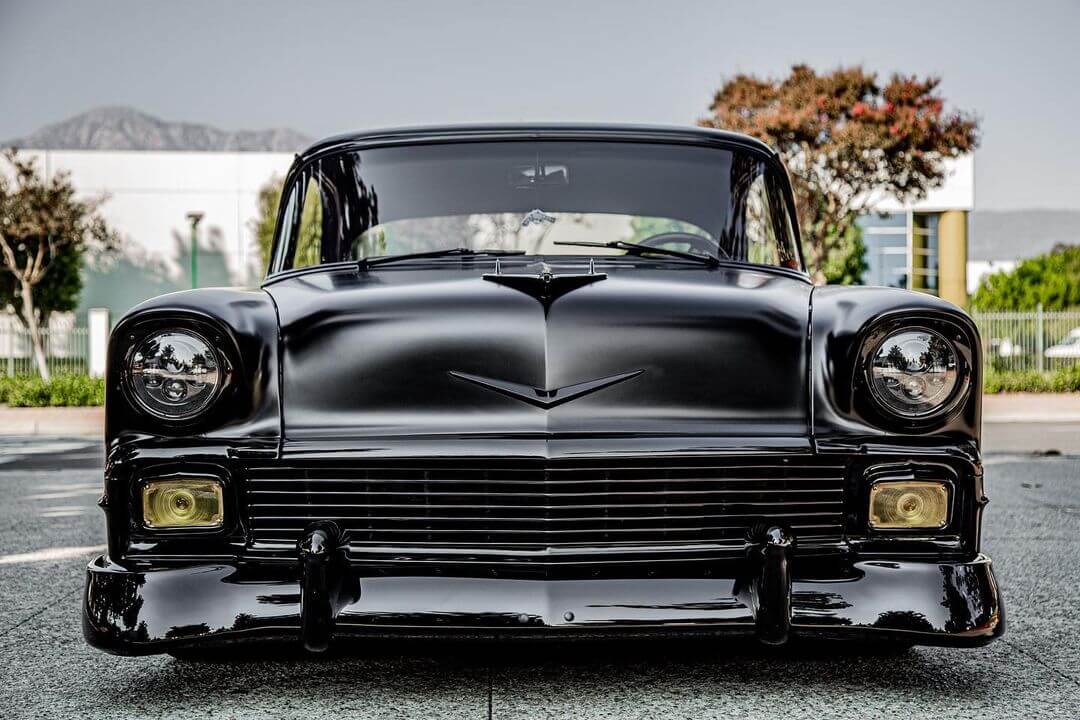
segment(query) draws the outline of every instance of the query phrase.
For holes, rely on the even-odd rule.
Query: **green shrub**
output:
[[[1051,389],[1055,392],[1080,392],[1080,364],[1073,365],[1057,370],[1050,378]]]
[[[1041,304],[1045,310],[1062,310],[1080,305],[1080,245],[1067,246],[1059,245],[1048,253],[1024,260],[1011,271],[1000,271],[985,277],[971,300],[972,309],[979,311],[1031,311]]]
[[[78,375],[55,375],[49,383],[45,383],[37,376],[0,376],[0,405],[5,404],[16,407],[85,406],[99,406],[104,404],[104,379]],[[988,368],[983,380],[984,392],[991,394],[1015,392],[1080,392],[1080,364],[1075,364],[1050,373],[1041,373],[1034,371],[998,371]]]
[[[984,376],[984,391],[989,394],[1013,392],[1080,392],[1080,365],[1074,365],[1049,373],[1041,373],[1034,371],[996,371],[989,369]]]
[[[37,376],[0,377],[0,403],[16,407],[85,406],[99,406],[104,404],[104,380],[83,375],[56,375],[47,383]]]
[[[1049,383],[1046,375],[1033,371],[988,371],[984,377],[984,391],[988,393],[1023,392],[1049,392]]]
[[[7,404],[9,395],[14,387],[18,384],[20,378],[5,376],[7,375],[0,375],[0,405]]]

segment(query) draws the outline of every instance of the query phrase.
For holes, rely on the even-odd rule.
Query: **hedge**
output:
[[[54,375],[49,382],[43,381],[40,377],[27,375],[10,377],[0,375],[0,403],[16,407],[81,406],[99,406],[104,404],[105,387],[103,378],[94,378],[84,375]]]
[[[1080,392],[1080,365],[1074,365],[1049,373],[1041,373],[1034,371],[988,371],[984,377],[984,391],[991,394],[1013,392]]]
[[[72,374],[54,376],[48,384],[36,376],[0,376],[0,405],[6,404],[15,407],[84,406],[99,406],[104,404],[104,379]],[[984,377],[984,392],[991,394],[1017,392],[1080,392],[1080,363],[1051,373],[1040,373],[1033,371],[987,371]]]

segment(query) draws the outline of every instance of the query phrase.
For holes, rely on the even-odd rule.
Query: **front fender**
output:
[[[977,452],[981,431],[982,360],[978,331],[970,317],[958,307],[928,294],[890,288],[833,286],[814,288],[811,298],[811,398],[813,435],[818,442],[851,445],[880,441],[884,438],[917,444],[968,443]],[[949,336],[958,346],[969,369],[967,395],[950,414],[931,424],[903,423],[886,417],[873,406],[862,378],[864,362],[860,354],[867,335],[883,323],[930,323],[949,331]]]
[[[270,296],[263,291],[228,288],[207,288],[173,293],[148,300],[128,312],[117,324],[110,337],[107,362],[106,415],[106,445],[111,452],[129,440],[150,436],[171,437],[200,437],[215,440],[262,440],[276,446],[280,433],[278,330],[276,309]],[[204,416],[191,424],[180,425],[164,422],[141,411],[131,403],[124,389],[124,361],[131,347],[154,329],[185,327],[201,330],[226,357],[231,367],[229,386]]]

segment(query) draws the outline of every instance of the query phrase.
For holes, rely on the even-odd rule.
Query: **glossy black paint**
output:
[[[928,438],[935,443],[945,438],[954,443],[957,452],[978,453],[981,425],[981,393],[971,388],[981,388],[981,362],[977,329],[967,314],[950,303],[926,294],[888,288],[832,286],[815,288],[812,297],[813,326],[812,330],[813,434],[819,443],[852,448],[863,442],[877,442],[889,436]],[[864,365],[867,342],[874,332],[901,325],[924,325],[938,330],[955,342],[967,372],[965,398],[948,416],[927,422],[899,421],[893,419],[876,407],[866,387]]]
[[[344,537],[336,524],[329,521],[317,521],[309,526],[298,544],[298,551],[300,567],[300,597],[301,639],[306,649],[315,652],[326,651],[333,633],[336,617],[342,607],[356,600],[360,595],[349,591],[350,586],[359,587],[357,582],[349,582],[344,547]]]
[[[712,576],[636,577],[550,581],[515,578],[487,578],[420,575],[364,575],[362,595],[337,615],[334,637],[383,635],[565,637],[567,633],[601,635],[704,633],[757,634],[750,577],[726,575],[721,567]],[[182,647],[263,638],[301,639],[298,570],[210,563],[132,571],[101,558],[90,565],[84,611],[84,630],[89,642],[102,649],[123,654],[149,654]],[[862,561],[835,564],[826,572],[808,567],[792,578],[790,635],[902,641],[929,645],[976,646],[992,641],[1004,632],[1004,614],[988,559],[980,555],[967,562]]]
[[[312,649],[329,642],[331,615],[334,637],[380,633],[561,633],[735,632],[781,642],[786,635],[868,637],[958,646],[986,643],[1004,632],[1004,615],[989,560],[978,552],[983,490],[979,449],[981,365],[976,330],[963,311],[928,295],[877,288],[814,288],[803,272],[722,262],[717,267],[639,257],[594,257],[581,256],[422,259],[361,269],[354,262],[273,274],[260,290],[206,289],[165,295],[138,306],[119,323],[110,342],[107,394],[105,497],[109,552],[89,567],[83,627],[91,644],[113,652],[137,654],[249,637],[301,637],[302,595],[323,611],[305,615]],[[316,477],[315,467],[337,467],[360,479],[367,467],[441,464],[527,464],[554,478],[561,466],[649,466],[659,477],[678,465],[763,463],[775,468],[778,486],[788,482],[785,467],[835,467],[843,501],[836,541],[814,543],[783,526],[747,527],[746,537],[711,546],[593,544],[586,553],[501,551],[499,560],[469,548],[354,547],[329,531],[283,554],[256,552],[248,497],[262,468],[298,478]],[[930,422],[898,423],[874,405],[863,384],[866,339],[903,322],[918,322],[948,333],[964,360],[968,390],[948,416]],[[124,386],[123,365],[131,346],[158,327],[191,327],[220,343],[231,371],[221,398],[207,416],[190,425],[169,425],[133,409]],[[326,141],[299,157],[293,173],[313,158],[373,143],[427,144],[462,137],[510,137],[540,132],[573,138],[646,139],[745,147],[775,161],[774,153],[750,138],[699,130],[563,127],[539,129],[503,128],[390,132]],[[226,525],[217,531],[146,531],[139,516],[138,489],[147,478],[184,472],[212,473],[226,486]],[[873,481],[908,477],[942,479],[954,489],[950,524],[939,533],[871,532],[866,522],[866,500]]]
[[[535,268],[526,266],[526,272],[512,273],[503,273],[501,263],[496,259],[495,271],[482,276],[484,280],[515,289],[538,300],[541,304],[546,314],[553,302],[563,295],[589,284],[601,281],[607,278],[607,274],[595,271],[595,264],[591,261],[586,272],[569,274],[555,274],[551,266],[546,263],[538,263]]]
[[[644,372],[643,369],[628,372],[562,387],[550,388],[542,388],[464,373],[457,371],[450,371],[450,375],[461,380],[475,384],[506,396],[517,399],[544,409],[548,409],[610,386],[636,377]]]
[[[260,289],[207,288],[173,293],[148,300],[132,310],[117,323],[110,337],[107,372],[106,444],[110,452],[131,441],[144,437],[199,437],[216,440],[236,440],[248,444],[265,441],[272,449],[280,436],[279,361],[277,344],[278,322],[272,298]],[[124,385],[123,367],[131,347],[159,327],[183,327],[197,330],[206,337],[218,343],[231,370],[221,397],[207,416],[192,423],[170,424],[139,410],[128,399]]]
[[[608,277],[559,297],[547,308],[525,293],[483,280],[496,261],[480,257],[386,267],[367,274],[345,267],[292,275],[266,284],[280,312],[285,444],[312,438],[353,438],[396,435],[489,434],[502,437],[540,433],[660,434],[806,437],[809,429],[806,345],[810,284],[803,278],[746,267],[707,268],[639,260],[596,260],[593,264]],[[548,390],[639,371],[640,376],[552,408],[535,407],[452,377],[454,371]],[[561,273],[587,269],[589,258],[547,258],[546,262]],[[532,262],[531,258],[503,258],[499,262],[507,275]]]
[[[758,639],[767,644],[778,645],[786,642],[791,631],[792,617],[792,587],[791,568],[794,539],[783,527],[774,526],[766,529],[759,541],[757,557],[751,558],[759,564],[750,587]]]

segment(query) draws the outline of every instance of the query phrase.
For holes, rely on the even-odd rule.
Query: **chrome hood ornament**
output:
[[[544,261],[527,268],[537,268],[536,273],[518,274],[502,274],[501,265],[497,257],[495,273],[487,273],[482,276],[484,280],[505,286],[534,297],[542,303],[545,314],[556,299],[574,290],[607,278],[607,273],[596,272],[593,261],[590,257],[588,272],[581,274],[555,274],[551,266]]]

